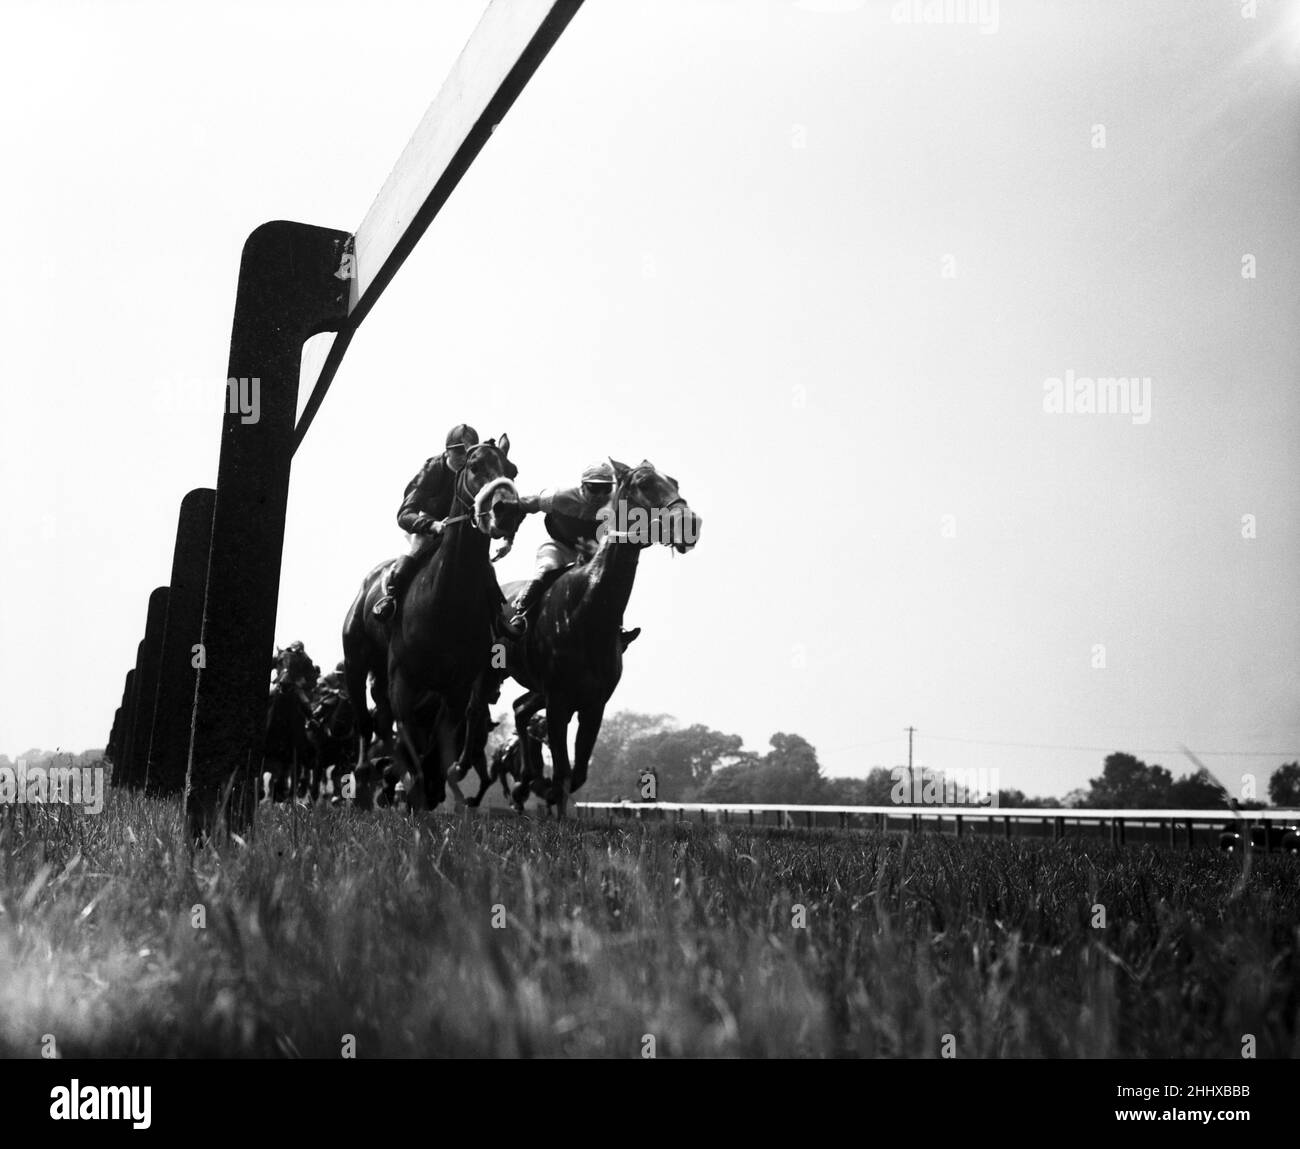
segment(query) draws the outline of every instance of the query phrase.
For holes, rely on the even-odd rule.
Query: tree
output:
[[[670,729],[675,726],[675,719],[669,714],[646,714],[629,711],[620,711],[605,717],[589,765],[588,779],[579,794],[579,799],[585,801],[615,801],[638,798],[638,778],[634,768],[629,762],[629,744],[636,738]]]
[[[671,715],[621,711],[604,721],[591,761],[587,783],[579,794],[586,801],[640,800],[642,775],[653,772],[657,799],[667,801],[694,801],[716,769],[755,760],[755,755],[742,749],[742,737],[724,733],[698,723],[681,729]]]
[[[770,740],[771,750],[761,761],[758,768],[760,773],[758,788],[761,795],[757,800],[766,803],[814,804],[822,801],[822,788],[824,783],[815,750],[802,736],[795,734],[775,733]]]
[[[839,805],[886,806],[891,805],[891,792],[894,784],[892,772],[884,767],[875,767],[865,778],[855,777],[841,777],[825,779],[822,787],[823,801],[829,805]]]
[[[744,804],[753,803],[761,800],[757,797],[760,769],[755,759],[714,770],[698,795],[698,800],[702,802]]]
[[[1055,809],[1062,808],[1063,804],[1061,800],[1050,796],[1025,797],[1023,804],[1025,808]]]
[[[1276,806],[1300,806],[1300,762],[1290,762],[1276,769],[1269,781],[1268,792],[1271,803]]]
[[[1101,777],[1090,779],[1089,807],[1121,809],[1169,807],[1173,780],[1169,770],[1159,765],[1149,766],[1131,754],[1116,751],[1105,759]]]
[[[1171,787],[1170,801],[1172,806],[1185,809],[1219,808],[1225,805],[1225,796],[1223,788],[1214,780],[1203,772],[1199,771],[1178,778]]]
[[[755,756],[742,750],[742,737],[723,733],[700,724],[695,724],[685,729],[667,730],[638,735],[626,743],[624,752],[627,766],[638,779],[645,770],[653,770],[657,778],[658,797],[665,801],[692,801],[707,782],[715,768],[753,760]]]

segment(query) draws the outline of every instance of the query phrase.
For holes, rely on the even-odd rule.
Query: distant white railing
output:
[[[707,823],[794,826],[802,821],[806,827],[825,826],[827,817],[834,817],[841,828],[861,827],[868,822],[879,830],[900,829],[897,823],[904,820],[916,832],[926,822],[936,823],[941,831],[949,821],[958,837],[973,823],[1002,823],[1004,836],[1012,837],[1012,822],[1029,822],[1051,827],[1053,839],[1064,838],[1066,825],[1095,826],[1108,831],[1111,841],[1124,844],[1128,827],[1165,828],[1170,846],[1175,845],[1178,827],[1183,828],[1185,845],[1192,846],[1195,828],[1210,826],[1221,832],[1231,824],[1248,838],[1251,827],[1281,822],[1283,828],[1300,826],[1300,810],[1110,809],[1070,808],[1007,808],[972,806],[847,806],[785,804],[624,802],[575,802],[578,817],[611,821],[618,817],[642,820],[697,820]],[[1262,849],[1270,849],[1269,835],[1265,834]]]

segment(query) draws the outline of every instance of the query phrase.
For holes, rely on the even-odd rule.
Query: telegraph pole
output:
[[[909,777],[911,776],[913,767],[913,735],[915,731],[914,727],[909,725],[909,727],[905,728],[909,736],[909,754],[908,765]]]

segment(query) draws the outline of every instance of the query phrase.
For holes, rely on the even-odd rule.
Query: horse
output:
[[[547,798],[549,793],[546,788],[544,776],[540,771],[535,775],[530,770],[530,756],[525,753],[524,741],[539,743],[535,748],[540,756],[540,744],[544,739],[544,715],[538,714],[532,718],[527,740],[521,740],[517,734],[498,744],[492,754],[486,777],[482,782],[478,801],[492,782],[499,781],[506,799],[513,802],[511,782],[531,784],[536,778],[538,783],[535,790],[539,797]],[[541,731],[537,730],[539,721],[542,725]]]
[[[356,738],[357,720],[355,709],[345,686],[337,682],[337,672],[318,682],[311,701],[311,715],[308,726],[308,737],[312,744],[316,765],[312,789],[313,800],[318,797],[323,784],[337,804],[341,799],[341,771],[352,764],[352,750]]]
[[[355,701],[356,729],[356,760],[353,769],[356,804],[365,808],[372,806],[374,794],[373,769],[368,753],[373,739],[391,743],[394,727],[388,687],[387,656],[391,624],[376,617],[372,609],[383,593],[383,574],[394,560],[387,560],[371,569],[367,574],[345,617],[342,634],[345,669],[345,682],[348,696]],[[373,710],[364,705],[368,680],[374,705]]]
[[[318,670],[298,643],[277,651],[273,664],[277,674],[270,691],[264,737],[263,762],[264,800],[300,797],[300,791],[311,787],[316,758],[308,733],[310,702],[307,692],[315,683]]]
[[[511,797],[510,779],[522,780],[523,772],[520,751],[520,744],[516,738],[499,744],[493,752],[488,770],[488,784],[494,781],[500,781],[503,793],[508,801]],[[481,800],[482,791],[479,796]]]
[[[521,809],[530,792],[545,798],[563,819],[568,797],[583,785],[606,705],[621,678],[623,649],[621,626],[642,549],[659,542],[685,554],[695,546],[703,522],[679,492],[677,480],[661,473],[647,460],[632,468],[611,459],[616,481],[598,531],[599,543],[592,558],[559,573],[539,595],[523,637],[507,639],[505,666],[499,677],[512,677],[528,691],[514,702],[517,734],[525,757],[524,776],[511,793],[516,809]],[[530,748],[526,724],[543,707],[547,715],[547,742],[552,754],[553,776],[549,784],[544,780],[539,747]],[[575,713],[579,719],[572,766],[567,749],[567,728]],[[525,584],[521,581],[502,587],[507,600],[513,600]]]
[[[507,539],[497,558],[506,552],[523,517],[508,458],[509,440],[503,434],[500,445],[490,439],[469,449],[464,466],[457,476],[453,504],[437,550],[413,574],[392,620],[388,652],[389,697],[396,731],[396,757],[413,780],[407,791],[411,806],[436,806],[445,798],[447,782],[451,784],[457,806],[465,801],[458,784],[472,766],[484,777],[486,772],[482,751],[487,737],[489,676],[494,620],[503,603],[489,552],[489,539]]]
[[[377,772],[370,751],[373,740],[391,745],[395,737],[395,725],[389,693],[388,654],[394,620],[380,620],[372,610],[384,593],[385,575],[395,560],[389,559],[375,566],[366,575],[345,616],[342,633],[346,688],[351,699],[363,701],[368,683],[373,706],[358,705],[356,711],[356,760],[353,770],[356,803],[364,808],[372,806],[378,794],[386,794],[390,799],[393,787],[391,771]],[[506,457],[506,475],[513,480],[518,469],[508,460],[509,438],[504,433],[501,437],[501,451]],[[486,761],[480,750],[474,766],[481,777],[486,777]]]

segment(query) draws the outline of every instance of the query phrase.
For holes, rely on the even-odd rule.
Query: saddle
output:
[[[540,578],[537,592],[526,615],[530,631],[532,629],[537,613],[550,587],[565,573],[578,563],[572,563],[548,571]],[[508,626],[514,614],[513,604],[508,600],[502,602],[499,612],[498,619],[504,631],[508,631]]]

